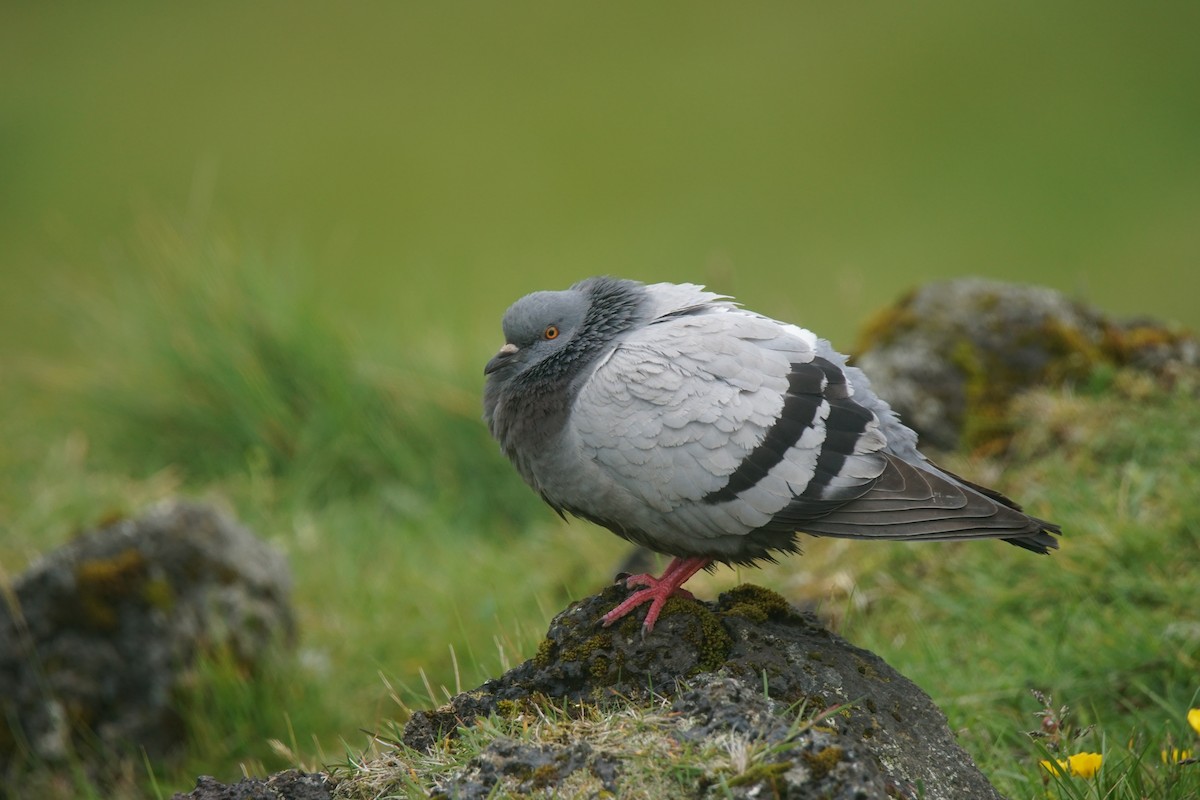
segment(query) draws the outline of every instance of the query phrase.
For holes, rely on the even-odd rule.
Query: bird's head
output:
[[[589,295],[575,288],[562,291],[541,291],[530,294],[515,302],[505,313],[502,325],[506,343],[486,365],[484,373],[494,380],[507,380],[539,364],[568,346],[579,333],[585,319],[590,302]]]

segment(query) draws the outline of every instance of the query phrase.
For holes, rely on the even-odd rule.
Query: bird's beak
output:
[[[486,365],[484,371],[485,375],[491,374],[500,368],[513,356],[519,351],[518,347],[511,343],[506,343]]]

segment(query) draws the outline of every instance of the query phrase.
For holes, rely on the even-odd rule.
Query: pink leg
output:
[[[648,587],[634,592],[624,601],[603,617],[603,624],[606,628],[623,617],[635,608],[649,601],[650,606],[643,624],[643,634],[650,633],[667,599],[674,595],[682,595],[688,598],[692,597],[691,593],[681,588],[682,584],[700,570],[712,563],[712,559],[702,557],[676,558],[667,567],[660,578],[656,578],[648,574],[633,575],[625,580],[627,586],[644,586]]]

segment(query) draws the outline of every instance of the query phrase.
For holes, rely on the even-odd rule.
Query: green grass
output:
[[[35,3],[9,10],[0,30],[0,276],[0,315],[11,325],[0,350],[62,344],[61,334],[28,299],[90,275],[102,281],[120,270],[119,250],[133,219],[167,209],[193,231],[224,224],[309,263],[320,298],[382,355],[401,342],[468,351],[459,366],[474,365],[494,339],[497,310],[520,294],[598,274],[713,282],[764,312],[798,321],[846,345],[864,316],[918,282],[966,273],[1049,284],[1126,316],[1149,311],[1200,328],[1197,212],[1200,207],[1198,52],[1192,41],[1200,8],[1187,0],[1165,0],[1150,11],[1124,2],[971,4],[926,0],[910,6],[760,4],[733,12],[721,3],[620,3],[554,9],[522,0],[489,9],[460,4],[360,4],[331,16],[323,3],[210,3],[158,9],[119,1],[52,9]]]
[[[62,322],[78,326],[80,361],[66,366],[35,358],[9,363],[0,396],[1,513],[0,564],[10,577],[35,555],[113,511],[133,513],[160,496],[183,493],[220,500],[291,557],[301,635],[296,653],[281,653],[252,680],[215,661],[186,705],[192,735],[186,759],[174,764],[129,764],[122,792],[159,794],[187,787],[196,773],[227,778],[301,763],[312,767],[371,749],[364,733],[478,683],[530,655],[549,618],[573,597],[595,591],[609,580],[624,550],[616,538],[581,523],[562,524],[522,485],[488,439],[471,386],[408,351],[385,370],[357,355],[353,340],[267,258],[237,252],[213,238],[166,248],[160,243],[129,264],[116,307],[93,302],[91,316]],[[903,546],[811,540],[805,555],[764,570],[723,570],[694,582],[702,597],[747,578],[823,608],[850,640],[877,652],[933,695],[986,773],[1012,797],[1038,797],[1048,777],[1062,797],[1184,797],[1197,786],[1196,768],[1160,764],[1159,751],[1194,743],[1183,715],[1200,702],[1200,592],[1192,566],[1200,545],[1200,498],[1194,493],[1200,422],[1194,381],[1164,389],[1120,373],[1089,394],[1061,391],[1030,395],[1019,406],[1023,429],[1003,463],[950,455],[948,467],[1001,487],[1065,529],[1062,550],[1044,559],[998,543]],[[1035,688],[1070,706],[1083,738],[1062,744],[1063,752],[1103,752],[1105,766],[1097,779],[1051,778],[1037,763],[1047,756],[1024,733],[1038,726]],[[57,796],[80,794],[79,778]]]

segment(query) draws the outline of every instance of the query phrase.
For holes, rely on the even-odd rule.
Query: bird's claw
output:
[[[639,606],[649,602],[650,606],[642,627],[643,638],[651,631],[668,599],[672,597],[680,597],[694,601],[694,595],[688,590],[648,574],[639,574],[624,578],[626,587],[642,586],[646,587],[635,591],[602,618],[602,627],[608,627]]]

